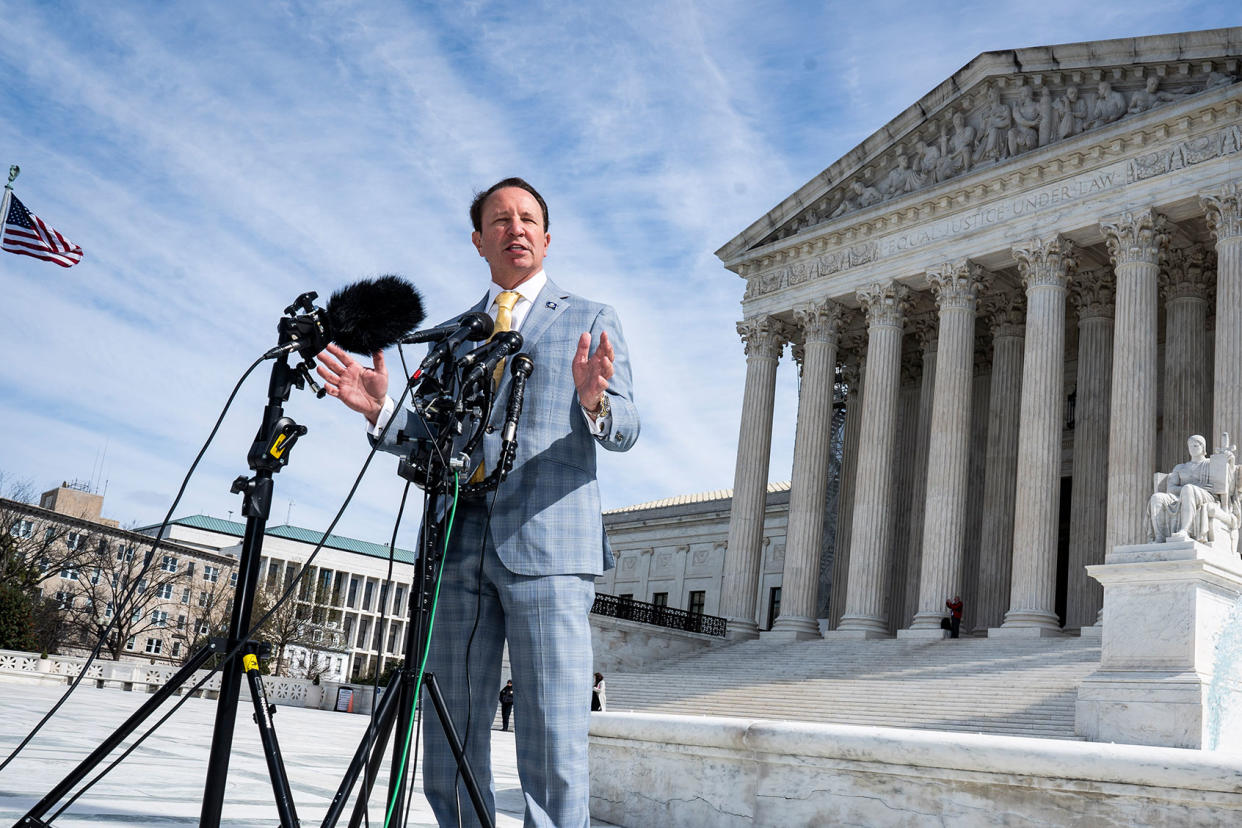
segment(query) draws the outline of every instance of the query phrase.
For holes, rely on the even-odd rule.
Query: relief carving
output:
[[[1057,90],[1048,85],[1046,77],[1039,81],[1039,94],[1025,77],[1011,92],[992,82],[981,105],[956,109],[927,125],[926,140],[916,138],[909,147],[894,147],[887,156],[846,180],[762,243],[789,236],[803,229],[948,180],[984,164],[995,164],[1036,149],[1194,95],[1234,84],[1238,79],[1233,74],[1212,70],[1209,65],[1184,77],[1162,76],[1167,67],[1149,65],[1141,85],[1127,80],[1121,89],[1110,80],[1101,80],[1084,95],[1077,82],[1067,82]],[[1177,163],[1191,164],[1237,150],[1236,144],[1228,148],[1210,140],[1197,147],[1182,148],[1185,157],[1171,158],[1163,151],[1136,160],[1135,178],[1143,178],[1171,171]]]

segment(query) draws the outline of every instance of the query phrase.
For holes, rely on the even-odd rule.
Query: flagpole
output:
[[[11,199],[12,189],[12,184],[20,173],[20,167],[17,165],[11,165],[9,172],[8,180],[3,193],[3,197],[0,201],[0,228],[2,228],[3,223],[7,221],[9,204]],[[0,236],[4,235],[2,229],[0,229]]]

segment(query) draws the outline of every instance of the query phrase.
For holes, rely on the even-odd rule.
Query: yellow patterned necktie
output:
[[[516,291],[503,291],[496,297],[497,313],[492,335],[493,337],[498,333],[511,330],[513,309],[521,297],[520,293]],[[468,482],[473,484],[481,482],[485,477],[484,462],[481,462]],[[505,361],[503,359],[496,367],[493,374],[493,383],[494,387],[498,385],[503,373]]]

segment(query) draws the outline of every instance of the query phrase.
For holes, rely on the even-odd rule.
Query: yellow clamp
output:
[[[246,672],[255,671],[259,670],[259,662],[257,656],[253,654],[247,654],[243,656],[243,667]]]

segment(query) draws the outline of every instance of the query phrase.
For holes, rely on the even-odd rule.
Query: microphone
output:
[[[346,351],[367,356],[397,344],[425,319],[421,297],[412,284],[396,274],[386,274],[373,279],[363,279],[339,289],[332,294],[325,307],[330,338]]]
[[[483,312],[477,311],[465,315],[457,322],[430,328],[407,335],[400,339],[400,344],[418,344],[426,342],[438,342],[455,333],[464,325],[470,325],[470,331],[466,339],[473,341],[481,341],[491,335],[494,325],[489,315]]]
[[[465,314],[450,333],[446,336],[429,352],[411,378],[416,379],[434,369],[452,354],[455,349],[465,341],[477,341],[490,335],[494,326],[492,318],[482,311]]]
[[[463,370],[469,368],[462,382],[463,389],[490,376],[498,365],[504,358],[520,349],[523,343],[523,337],[517,331],[505,331],[495,335],[490,342],[468,354],[460,360],[459,365]]]
[[[513,378],[505,420],[501,434],[503,443],[512,443],[515,438],[517,424],[521,414],[523,406],[526,381],[533,371],[534,365],[533,361],[529,355],[524,352],[514,357],[511,363],[510,368]]]

